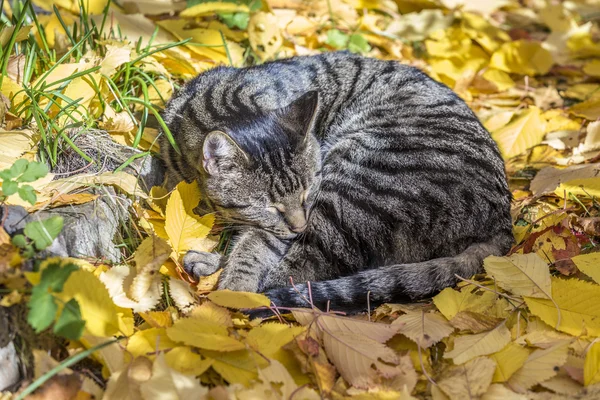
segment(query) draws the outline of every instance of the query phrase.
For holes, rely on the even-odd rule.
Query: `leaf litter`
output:
[[[201,195],[196,184],[180,183],[171,193],[159,186],[145,192],[134,175],[124,171],[53,178],[53,174],[32,183],[23,193],[33,204],[26,203],[17,195],[0,195],[4,205],[25,205],[29,212],[96,200],[86,188],[110,185],[133,200],[139,238],[117,266],[74,259],[48,259],[34,272],[24,272],[22,251],[0,229],[0,279],[2,308],[29,301],[29,322],[40,331],[52,325],[55,335],[71,338],[60,356],[34,350],[35,380],[66,359],[117,337],[88,358],[98,371],[92,379],[79,368],[64,368],[35,393],[40,398],[104,398],[108,399],[195,398],[345,398],[522,399],[569,395],[600,396],[600,260],[597,249],[600,232],[600,124],[600,46],[595,6],[584,2],[500,1],[354,1],[346,0],[205,2],[122,2],[122,8],[102,0],[53,2],[32,0],[44,13],[17,23],[17,12],[4,3],[3,14],[11,22],[0,29],[1,46],[35,44],[22,54],[9,54],[0,86],[0,170],[10,169],[19,159],[57,162],[56,149],[71,146],[72,126],[103,128],[115,142],[157,153],[156,128],[146,124],[184,80],[221,64],[241,66],[282,57],[342,49],[413,65],[454,89],[472,108],[491,133],[505,159],[513,201],[515,246],[508,256],[486,258],[483,272],[416,305],[383,304],[370,315],[349,316],[315,309],[293,310],[291,315],[277,309],[269,320],[249,319],[244,310],[271,306],[264,295],[214,290],[220,272],[194,283],[181,269],[181,257],[189,249],[209,251],[226,246],[213,216],[193,213]],[[91,43],[72,24],[76,21],[105,28]],[[61,56],[70,51],[62,61],[49,56],[46,47]]]

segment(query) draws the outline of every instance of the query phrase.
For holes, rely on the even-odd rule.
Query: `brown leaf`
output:
[[[490,330],[496,327],[503,319],[487,315],[469,311],[460,311],[448,322],[453,326],[461,331],[469,331],[473,333],[478,333]]]
[[[463,365],[457,366],[453,366],[443,373],[441,379],[438,380],[438,385],[451,400],[463,400],[479,396],[485,393],[491,383],[496,365],[493,361],[485,357],[480,357],[474,359]]]

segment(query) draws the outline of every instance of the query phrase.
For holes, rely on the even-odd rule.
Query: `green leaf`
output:
[[[350,37],[348,47],[349,50],[354,53],[365,53],[371,50],[371,47],[365,37],[359,34],[352,34]]]
[[[27,242],[25,236],[21,234],[19,234],[12,237],[12,244],[20,248],[24,248],[27,246]]]
[[[2,191],[4,195],[9,196],[17,192],[18,188],[18,183],[14,181],[10,180],[4,180],[2,183]]]
[[[20,177],[16,178],[18,182],[32,182],[37,180],[47,175],[49,171],[47,165],[41,162],[30,162],[25,170]]]
[[[80,307],[76,299],[71,299],[65,304],[61,314],[55,324],[53,330],[56,335],[72,340],[78,340],[81,336],[86,322],[82,319],[81,314]]]
[[[29,162],[28,160],[24,159],[17,159],[13,164],[10,169],[10,173],[13,178],[17,177],[23,173],[26,169]]]
[[[72,263],[68,263],[61,267],[60,263],[52,263],[47,266],[47,268],[42,271],[40,283],[46,285],[51,291],[56,292],[62,292],[64,284],[72,272],[79,269],[76,265]]]
[[[22,185],[18,190],[19,195],[23,200],[28,202],[33,205],[36,203],[37,197],[37,196],[33,187],[29,185]]]
[[[337,49],[343,49],[348,45],[349,37],[348,35],[342,32],[337,29],[330,29],[327,34],[326,44],[327,44]]]
[[[238,28],[242,30],[247,29],[249,21],[249,13],[243,12],[237,12],[235,13],[218,13],[218,15],[226,25],[230,28]]]
[[[29,312],[27,318],[28,323],[34,328],[37,333],[41,332],[50,326],[55,317],[58,307],[54,298],[48,291],[48,286],[41,282],[41,283],[34,287],[32,291],[32,295],[28,303]]]
[[[10,169],[6,169],[1,171],[0,172],[0,179],[4,180],[3,181],[12,179],[13,177],[10,171]]]
[[[37,250],[42,250],[51,245],[54,240],[62,230],[64,221],[62,217],[58,216],[54,216],[44,220],[29,222],[25,227],[24,231],[25,235],[33,241]]]

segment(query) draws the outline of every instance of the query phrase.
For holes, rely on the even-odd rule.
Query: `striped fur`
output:
[[[232,251],[226,258],[191,251],[184,259],[185,268],[194,275],[206,275],[224,265],[219,287],[235,290],[265,291],[277,306],[307,306],[308,290],[305,282],[310,281],[313,304],[322,307],[329,301],[332,308],[352,310],[366,307],[369,292],[371,304],[428,297],[458,281],[455,275],[469,277],[480,270],[485,256],[505,254],[511,245],[510,193],[507,186],[503,162],[495,144],[468,106],[448,88],[415,69],[395,62],[372,59],[344,53],[329,53],[316,56],[291,58],[244,69],[222,67],[205,72],[187,84],[169,103],[164,117],[183,153],[179,156],[164,139],[161,147],[173,181],[197,179],[205,196],[204,211],[216,209],[225,220],[233,221],[239,232]],[[292,276],[296,288],[288,286]]]

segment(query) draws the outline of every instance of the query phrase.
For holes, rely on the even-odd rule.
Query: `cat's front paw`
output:
[[[184,269],[188,274],[196,279],[213,274],[219,269],[220,265],[221,255],[217,253],[213,253],[201,252],[190,250],[185,255],[183,258],[183,265]]]

